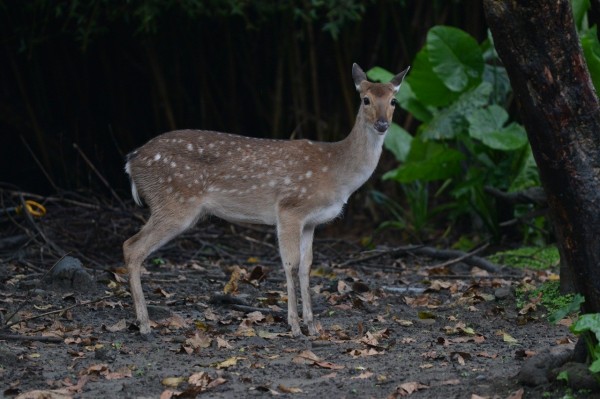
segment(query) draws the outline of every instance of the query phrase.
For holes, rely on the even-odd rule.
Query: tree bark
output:
[[[484,0],[485,13],[499,55],[507,70],[537,164],[547,197],[561,258],[561,284],[563,288],[572,284],[574,289],[585,296],[584,312],[600,312],[600,108],[583,55],[575,28],[569,0]]]

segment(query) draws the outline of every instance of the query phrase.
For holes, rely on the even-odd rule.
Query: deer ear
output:
[[[410,66],[405,69],[405,70],[394,76],[390,82],[394,87],[394,92],[398,92],[400,88],[402,82],[405,76],[408,72],[410,70]]]
[[[362,82],[367,80],[366,76],[364,72],[358,64],[354,63],[352,69],[352,74],[355,85],[357,91],[361,90],[360,89],[361,82]]]

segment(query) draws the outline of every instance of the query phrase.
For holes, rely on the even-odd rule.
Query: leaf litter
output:
[[[314,267],[311,279],[313,305],[321,336],[292,338],[287,328],[285,282],[272,230],[234,226],[211,221],[187,233],[152,256],[163,261],[147,262],[143,283],[148,299],[154,334],[146,339],[139,338],[133,319],[133,311],[120,252],[121,242],[139,227],[139,223],[123,226],[123,214],[105,209],[102,221],[110,226],[99,225],[97,234],[108,231],[96,245],[82,253],[81,244],[62,231],[86,227],[66,216],[67,210],[49,206],[49,216],[37,223],[56,244],[75,253],[94,276],[94,285],[85,290],[58,291],[40,283],[42,276],[31,270],[48,269],[52,264],[44,256],[23,261],[7,253],[0,253],[0,310],[7,326],[3,333],[31,339],[0,338],[0,376],[4,397],[47,398],[138,396],[169,398],[195,397],[208,392],[215,398],[244,398],[253,394],[305,396],[400,398],[405,397],[432,398],[444,397],[501,398],[535,397],[536,391],[518,386],[514,377],[525,359],[546,348],[559,345],[572,346],[575,340],[568,330],[568,322],[550,325],[535,298],[521,310],[516,309],[514,294],[500,300],[494,295],[496,288],[535,284],[553,276],[539,271],[517,275],[496,277],[473,267],[468,277],[454,278],[453,265],[441,266],[435,259],[394,251],[347,266],[347,260],[361,258],[360,240],[327,239],[315,240]]]

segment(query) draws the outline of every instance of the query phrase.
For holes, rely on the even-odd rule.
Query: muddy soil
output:
[[[286,321],[285,276],[279,265],[275,240],[270,229],[245,228],[211,221],[201,229],[187,233],[148,259],[142,281],[154,323],[152,336],[141,338],[134,323],[134,313],[118,244],[140,226],[139,221],[113,229],[104,225],[82,235],[60,233],[71,229],[50,220],[36,222],[57,247],[72,249],[71,256],[80,259],[88,277],[50,277],[43,274],[60,258],[42,250],[47,243],[33,242],[0,253],[0,310],[4,323],[13,324],[0,339],[0,394],[5,397],[148,398],[189,397],[238,398],[278,396],[300,398],[393,398],[407,396],[414,398],[545,398],[562,397],[566,389],[559,385],[522,386],[516,377],[527,358],[554,348],[571,348],[575,339],[566,326],[549,324],[543,307],[537,305],[521,316],[516,306],[515,288],[525,282],[535,285],[548,276],[548,272],[508,271],[495,276],[462,263],[451,264],[401,251],[391,251],[378,242],[380,252],[368,252],[354,239],[326,239],[328,231],[317,231],[313,276],[313,307],[322,332],[320,337],[291,338]],[[97,216],[87,221],[93,225],[108,223]],[[113,214],[114,220],[123,220],[123,215]]]

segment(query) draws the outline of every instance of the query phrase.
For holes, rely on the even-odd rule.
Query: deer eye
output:
[[[365,105],[369,105],[370,103],[370,101],[368,97],[364,97],[363,100],[363,104]]]
[[[394,97],[391,101],[391,106],[395,107],[397,105],[397,101]]]

